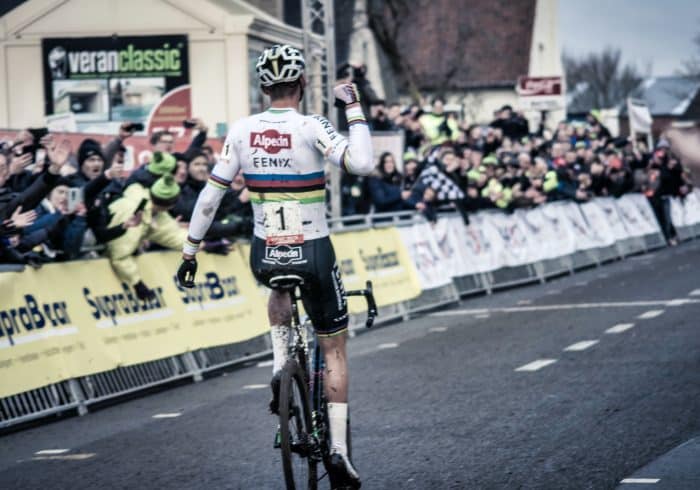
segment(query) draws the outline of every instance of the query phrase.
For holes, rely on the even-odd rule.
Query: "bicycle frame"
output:
[[[328,453],[329,449],[328,438],[329,440],[326,406],[323,384],[323,373],[325,365],[319,342],[315,334],[312,335],[313,343],[313,355],[310,359],[308,328],[300,320],[298,304],[301,298],[297,288],[290,290],[292,317],[291,327],[293,334],[293,340],[290,347],[289,358],[297,361],[302,370],[311,401],[312,419],[311,434],[313,438],[313,444],[312,457],[320,462]],[[374,298],[372,285],[371,281],[367,281],[365,289],[349,291],[345,291],[345,296],[364,296],[368,306],[368,316],[365,324],[367,328],[371,327],[378,312]]]

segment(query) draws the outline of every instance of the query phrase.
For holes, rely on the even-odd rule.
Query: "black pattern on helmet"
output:
[[[305,62],[302,53],[297,49],[289,45],[275,45],[263,51],[256,64],[256,71],[259,79],[262,86],[268,87],[278,83],[293,82],[297,80],[304,74]]]

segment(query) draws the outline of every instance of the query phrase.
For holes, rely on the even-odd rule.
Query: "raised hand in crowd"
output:
[[[11,158],[9,168],[9,175],[18,175],[22,174],[29,165],[33,163],[33,159],[34,157],[32,153],[26,153],[18,155],[13,152]]]
[[[60,174],[62,168],[68,161],[70,153],[70,144],[67,140],[63,140],[59,143],[55,143],[53,138],[47,140],[45,137],[42,141],[46,140],[47,145],[47,154],[49,161],[49,165],[48,169],[51,174]]]
[[[22,206],[18,206],[13,213],[10,218],[4,221],[3,224],[5,228],[12,229],[20,229],[25,228],[33,224],[37,217],[36,211],[30,210],[25,212],[22,210]]]
[[[130,137],[134,134],[135,130],[135,123],[127,121],[122,123],[119,128],[118,135],[119,139],[123,141]]]
[[[106,170],[104,172],[105,177],[110,180],[121,179],[124,175],[124,166],[123,162],[117,162],[115,159],[110,167]]]
[[[204,133],[208,132],[208,127],[201,118],[191,118],[190,121],[196,124],[195,125],[193,129],[195,129]]]

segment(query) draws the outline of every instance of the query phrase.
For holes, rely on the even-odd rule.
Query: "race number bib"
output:
[[[264,215],[264,224],[266,235],[266,241],[267,245],[281,245],[300,244],[304,242],[301,213],[301,204],[297,201],[284,201],[282,202],[270,202],[264,203],[262,207]]]

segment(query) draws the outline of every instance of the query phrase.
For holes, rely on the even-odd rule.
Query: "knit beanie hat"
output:
[[[418,156],[415,152],[411,151],[406,151],[403,155],[403,159],[404,163],[408,162],[409,161],[418,161]]]
[[[498,164],[498,159],[492,154],[490,154],[482,159],[482,163],[486,165],[494,165]]]
[[[171,154],[163,152],[155,152],[151,161],[146,167],[148,171],[154,174],[159,175],[174,174],[176,167],[176,160]]]
[[[83,140],[79,147],[77,157],[79,167],[90,157],[95,155],[100,157],[104,162],[104,156],[103,156],[100,143],[93,139],[88,138]]]
[[[168,174],[161,177],[151,186],[150,191],[151,199],[155,205],[158,205],[164,207],[169,207],[175,204],[180,194],[180,186],[175,181],[174,177]]]

